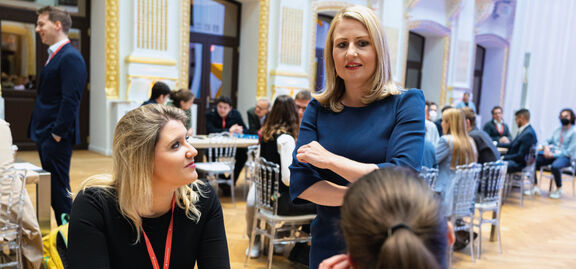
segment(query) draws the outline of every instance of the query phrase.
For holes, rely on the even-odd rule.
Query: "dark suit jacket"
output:
[[[499,140],[502,136],[506,136],[511,142],[511,136],[508,125],[504,123],[503,124],[504,130],[502,134],[503,135],[500,135],[492,119],[488,122],[484,124],[483,130],[490,136],[493,141],[499,141]]]
[[[506,155],[502,156],[504,160],[513,160],[520,165],[525,166],[526,164],[525,157],[529,152],[531,147],[537,143],[537,137],[535,132],[531,125],[529,125],[509,144],[504,144],[498,145],[509,149]]]
[[[226,127],[222,128],[222,119],[217,112],[215,108],[206,114],[206,129],[208,134],[213,133],[217,133],[221,132],[228,131],[232,125],[237,124],[243,127],[244,133],[247,129],[240,114],[236,109],[232,109],[225,119],[225,126]]]
[[[478,163],[482,164],[488,162],[492,162],[496,161],[501,157],[496,147],[493,143],[489,136],[484,131],[477,129],[479,128],[474,128],[469,132],[469,136],[472,137],[475,142],[478,154]]]
[[[259,117],[255,114],[255,107],[253,107],[249,109],[248,108],[247,113],[249,123],[249,127],[247,131],[245,132],[248,134],[257,134],[261,127],[262,127],[260,121]],[[264,122],[266,119],[265,117]]]
[[[84,60],[79,52],[69,44],[65,44],[54,56],[47,65],[45,65],[39,75],[36,100],[28,131],[29,137],[36,142],[40,142],[49,137],[53,133],[76,144],[80,143],[79,113],[81,98],[85,87],[87,76],[86,66]]]

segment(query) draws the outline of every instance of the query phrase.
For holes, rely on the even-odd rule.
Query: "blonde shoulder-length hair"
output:
[[[442,112],[442,120],[446,122],[447,129],[444,133],[452,135],[453,139],[453,149],[450,166],[451,169],[456,169],[456,166],[472,163],[477,161],[476,154],[470,138],[467,132],[464,112],[460,109],[452,108]]]
[[[184,122],[187,118],[184,112],[180,109],[157,104],[149,104],[128,112],[117,124],[113,139],[113,170],[112,175],[99,175],[90,177],[81,183],[80,189],[84,191],[88,188],[100,188],[117,199],[121,213],[132,222],[137,233],[136,243],[139,241],[142,220],[140,214],[149,210],[152,205],[153,195],[151,182],[154,168],[155,148],[160,137],[160,133],[165,124],[172,120]],[[198,221],[200,217],[200,211],[194,206],[202,194],[200,188],[201,181],[197,180],[192,184],[179,187],[175,192],[176,204],[186,212],[186,216],[191,220]]]
[[[376,15],[371,9],[361,6],[350,6],[340,10],[332,21],[327,35],[324,52],[326,75],[326,87],[324,92],[314,97],[325,107],[329,107],[332,111],[337,112],[342,111],[343,107],[340,100],[344,97],[345,88],[343,79],[339,77],[336,72],[333,56],[334,38],[334,31],[338,24],[345,19],[353,19],[363,24],[366,28],[369,34],[371,43],[375,49],[376,53],[376,68],[370,79],[371,91],[366,95],[362,96],[361,102],[366,105],[378,100],[383,99],[390,95],[400,94],[401,90],[392,80],[389,50],[383,28]]]

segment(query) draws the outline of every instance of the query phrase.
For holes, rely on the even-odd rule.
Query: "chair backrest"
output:
[[[15,256],[14,260],[6,261],[4,260],[0,261],[0,267],[9,266],[21,266],[22,262],[21,251],[22,229],[22,218],[23,212],[25,184],[26,178],[24,170],[15,170],[11,165],[0,167],[0,243],[1,247],[5,252],[10,249],[14,251],[14,253],[9,252],[11,257],[13,254]]]
[[[233,167],[235,162],[236,146],[236,137],[226,132],[222,133],[209,134],[209,138],[208,162],[221,162],[226,163]]]
[[[423,166],[419,175],[422,179],[424,179],[428,185],[431,189],[434,189],[437,177],[438,177],[438,169],[434,168],[430,168],[425,166]]]
[[[259,157],[260,153],[260,146],[258,145],[253,145],[248,147],[248,151],[247,153],[248,157],[245,166],[245,179],[248,180],[253,180],[255,176],[255,171],[256,163]]]
[[[455,181],[452,216],[468,216],[474,214],[474,200],[476,191],[482,168],[481,164],[474,163],[470,164],[457,166],[454,179]]]
[[[280,168],[278,164],[266,161],[264,158],[259,158],[256,163],[256,169],[255,186],[256,208],[258,209],[267,211],[275,215],[277,214],[277,202],[279,198],[279,178]]]
[[[507,170],[507,163],[500,160],[500,161],[484,163],[482,170],[478,191],[476,198],[476,202],[480,203],[498,201],[502,198],[500,194],[504,184]]]

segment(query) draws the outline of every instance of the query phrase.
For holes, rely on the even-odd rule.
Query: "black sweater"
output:
[[[68,247],[71,268],[153,268],[146,247],[145,241],[142,235],[139,242],[135,244],[136,234],[132,224],[120,213],[117,200],[99,188],[89,188],[84,192],[80,192],[74,201],[69,229],[69,242]],[[201,197],[195,206],[202,212],[198,223],[187,218],[184,210],[176,206],[174,213],[173,236],[170,264],[170,268],[193,268],[197,262],[199,268],[230,268],[229,258],[221,205],[212,188],[203,185],[202,189],[207,197]],[[143,218],[143,226],[152,245],[160,267],[163,263],[166,238],[171,215],[170,211],[162,216],[155,218]]]

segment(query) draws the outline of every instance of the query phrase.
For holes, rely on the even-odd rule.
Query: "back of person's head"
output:
[[[341,9],[333,19],[328,32],[325,44],[324,56],[326,71],[326,88],[324,92],[314,97],[324,106],[328,107],[335,112],[340,112],[344,107],[340,101],[344,94],[345,88],[343,79],[337,76],[333,55],[335,28],[346,19],[360,22],[367,30],[370,41],[376,53],[375,59],[376,65],[375,71],[371,75],[367,84],[370,88],[367,94],[363,96],[361,100],[365,104],[369,104],[373,102],[384,98],[391,94],[399,94],[400,92],[398,87],[392,78],[389,48],[386,39],[384,29],[377,16],[372,9],[364,6],[355,5]]]
[[[524,117],[524,118],[528,123],[530,120],[530,116],[531,118],[530,111],[528,109],[522,108],[515,112],[515,116],[520,116]]]
[[[361,269],[375,268],[379,269],[392,268],[440,268],[444,264],[448,245],[447,232],[447,222],[441,213],[439,201],[423,180],[414,171],[399,167],[390,167],[373,171],[352,184],[346,193],[341,211],[342,227],[345,238],[349,256],[354,268]]]
[[[289,95],[280,95],[275,100],[271,110],[267,117],[268,117],[263,126],[261,132],[263,141],[267,142],[274,139],[274,135],[284,133],[289,134],[295,138],[297,137],[299,128],[299,120],[295,102]]]
[[[48,14],[48,19],[53,23],[55,23],[59,21],[61,23],[62,31],[64,34],[68,34],[72,24],[71,16],[70,15],[66,10],[62,9],[52,6],[46,6],[37,10],[37,14],[40,15],[44,14]]]
[[[160,98],[158,97],[166,95],[170,94],[171,91],[168,85],[163,82],[159,81],[155,82],[152,88],[151,96],[150,98],[154,100]]]
[[[310,91],[308,90],[301,90],[296,94],[294,99],[297,100],[303,100],[308,101],[312,99],[312,95]]]
[[[184,124],[187,118],[185,113],[181,109],[157,104],[143,105],[125,114],[117,124],[113,137],[113,152],[112,156],[113,164],[111,178],[97,176],[89,178],[82,183],[80,189],[84,190],[90,187],[98,187],[115,190],[119,207],[123,215],[131,221],[138,232],[138,240],[140,235],[139,231],[141,222],[140,213],[145,212],[151,207],[153,199],[152,186],[156,145],[160,138],[160,134],[164,126],[170,121],[178,121]],[[192,187],[187,185],[180,187],[176,190],[176,200],[179,207],[184,208],[189,219],[198,219],[199,211],[193,205],[198,199],[198,194],[191,189],[201,182],[197,180],[192,183]]]
[[[559,115],[560,115],[565,112],[567,112],[569,114],[570,118],[569,123],[572,125],[574,125],[576,121],[576,116],[573,110],[569,108],[565,108],[563,109],[562,109]]]
[[[468,107],[465,107],[461,109],[463,111],[466,121],[467,119],[470,123],[471,127],[472,128],[476,127],[476,115],[472,109]]]
[[[442,116],[442,120],[446,122],[446,129],[442,132],[453,136],[453,148],[450,166],[451,169],[455,169],[459,165],[467,164],[476,161],[476,156],[474,153],[474,149],[467,132],[464,113],[461,109],[452,108],[443,112]]]
[[[191,99],[195,97],[193,93],[188,89],[183,88],[176,91],[170,92],[170,98],[173,102],[174,106],[181,108],[181,102],[187,102]]]
[[[441,110],[441,113],[443,113],[447,110],[452,108],[453,107],[449,105],[445,105]]]
[[[224,103],[230,105],[232,107],[233,107],[232,100],[230,97],[226,96],[222,96],[220,97],[216,100],[215,105],[218,105],[220,103]]]

